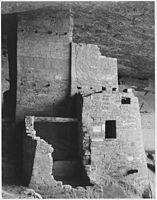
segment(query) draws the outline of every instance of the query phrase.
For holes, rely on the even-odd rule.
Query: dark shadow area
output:
[[[7,118],[13,121],[15,121],[16,103],[16,99],[17,81],[17,18],[16,14],[13,14],[9,15],[2,15],[2,41],[4,41],[3,38],[5,34],[7,45],[2,43],[2,48],[3,50],[3,45],[6,45],[7,47],[8,56],[9,68],[9,77],[10,89],[4,93],[3,102],[2,112],[2,116],[3,118]]]
[[[62,181],[64,185],[65,184],[68,184],[74,187],[79,186],[84,186],[91,185],[88,178],[85,170],[82,163],[82,158],[83,154],[82,149],[82,132],[81,117],[80,119],[82,112],[82,104],[77,105],[78,96],[76,95],[70,99],[72,103],[71,106],[72,106],[70,110],[69,109],[69,114],[73,116],[78,119],[79,122],[36,122],[34,123],[34,127],[36,131],[36,135],[43,139],[49,144],[51,144],[54,149],[54,152],[52,153],[53,161],[53,165],[52,174],[57,181]],[[79,107],[79,112],[78,110]]]
[[[123,89],[123,92],[127,93],[128,91],[128,89]]]
[[[127,97],[122,97],[121,102],[123,104],[130,104],[131,103],[131,99]]]
[[[33,169],[35,153],[36,149],[37,141],[32,139],[32,137],[27,136],[25,131],[23,138],[23,161],[22,166],[23,164],[22,171],[22,184],[26,186],[28,186],[31,178]]]
[[[65,184],[69,184],[74,187],[79,186],[84,186],[88,185],[86,179],[84,179],[83,167],[81,163],[79,154],[78,133],[78,126],[77,122],[67,123],[61,123],[39,122],[35,122],[35,125],[36,135],[43,139],[48,143],[51,144],[54,149],[54,152],[52,153],[53,161],[53,165],[52,174],[57,181],[62,181],[64,185]]]
[[[10,104],[12,95],[11,97],[11,93],[10,90],[8,90],[4,92],[3,95],[3,100],[2,111],[2,115],[3,119],[6,118],[4,119],[9,119],[12,114],[11,105]]]
[[[154,158],[152,154],[154,153],[148,153],[147,155],[147,159],[148,158],[153,161],[154,161]]]
[[[22,182],[21,178],[22,172],[22,159],[23,154],[22,147],[23,143],[22,142],[23,138],[24,123],[17,124],[11,121],[3,121],[2,128],[2,183],[5,184],[16,183],[20,184]]]
[[[136,173],[138,173],[138,170],[136,169],[132,169],[127,171],[125,176]]]
[[[155,166],[153,164],[147,163],[147,167],[153,172],[155,173]]]
[[[2,183],[5,184],[13,183],[16,184],[21,184],[22,162],[22,133],[24,126],[24,122],[17,125],[15,121],[16,121],[15,117],[16,113],[16,102],[17,80],[17,14],[9,14],[7,15],[2,15],[2,49],[6,47],[8,55],[9,73],[9,80],[7,80],[9,83],[9,89],[3,93],[2,116]],[[1,66],[4,67],[6,66]]]
[[[146,150],[146,153],[149,154],[154,154],[155,156],[155,151],[153,150]]]
[[[146,151],[147,159],[147,166],[151,171],[155,173],[155,151]]]
[[[116,91],[118,89],[116,88],[112,88],[112,91]]]
[[[14,175],[18,173],[18,171],[16,171],[16,168],[18,160],[16,158],[16,152],[14,147],[15,139],[15,125],[13,122],[9,121],[5,122],[3,120],[2,125],[2,183],[5,184],[17,183],[18,182],[18,178]]]
[[[78,141],[79,153],[79,157],[81,169],[82,186],[91,186],[94,184],[90,183],[90,181],[89,176],[88,178],[87,173],[85,167],[86,164],[89,165],[91,161],[90,155],[89,157],[86,157],[86,161],[84,158],[85,154],[85,148],[83,142],[83,138],[85,133],[83,132],[82,123],[82,116],[83,102],[83,98],[81,94],[80,93],[75,95],[76,102],[75,106],[76,104],[76,115],[79,122],[78,125]],[[88,151],[91,152],[90,145],[90,138],[89,138]]]
[[[146,199],[152,198],[152,191],[150,185],[149,186],[149,187],[145,189],[142,195],[142,198],[148,198]]]
[[[78,160],[79,155],[78,154],[78,148],[77,139],[78,135],[77,130],[77,124],[75,123],[62,123],[42,122],[35,122],[35,125],[36,135],[45,140],[48,143],[53,145],[51,146],[55,149],[53,155],[53,159],[54,161],[58,161],[62,160],[63,161],[67,160],[70,161],[74,160]]]

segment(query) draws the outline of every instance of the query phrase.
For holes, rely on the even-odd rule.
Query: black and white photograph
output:
[[[2,180],[1,199],[129,199],[156,198],[155,177],[155,39],[155,1],[45,1],[8,1],[2,0],[1,5],[1,126],[1,176]]]

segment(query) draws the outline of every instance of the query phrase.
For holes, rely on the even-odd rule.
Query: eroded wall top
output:
[[[108,58],[104,56],[101,56],[99,49],[96,45],[90,44],[77,44],[73,43],[72,46],[72,74],[71,72],[72,80],[72,84],[71,93],[74,94],[78,89],[83,90],[86,94],[89,90],[93,90],[102,91],[100,90],[112,91],[113,88],[116,88],[113,90],[118,90],[118,84],[117,63],[117,59],[113,58]]]

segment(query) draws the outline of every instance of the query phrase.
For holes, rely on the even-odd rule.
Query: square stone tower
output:
[[[67,113],[67,100],[70,90],[70,43],[72,39],[72,18],[70,17],[70,13],[68,9],[62,10],[58,9],[51,7],[53,8],[47,8],[21,13],[18,14],[17,43],[17,99],[16,120],[19,121],[23,120],[25,115],[53,116],[60,115],[65,116]]]
[[[128,89],[126,92],[120,93],[118,91],[117,60],[114,58],[107,58],[101,55],[97,46],[89,44],[73,44],[72,59],[72,75],[73,79],[72,84],[72,91],[81,94],[78,104],[80,104],[78,110],[81,110],[79,117],[81,123],[80,128],[81,139],[83,140],[81,148],[82,148],[82,159],[88,175],[91,181],[104,186],[108,182],[116,182],[125,187],[136,191],[141,194],[149,184],[148,181],[148,176],[146,160],[146,156],[144,150],[140,116],[138,99],[133,94],[132,89]]]

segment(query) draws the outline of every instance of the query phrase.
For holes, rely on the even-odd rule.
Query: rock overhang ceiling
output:
[[[97,44],[100,48],[101,53],[106,56],[113,57],[118,59],[118,68],[119,76],[128,76],[132,77],[145,79],[146,78],[155,78],[155,43],[154,28],[155,24],[154,13],[154,1],[137,1],[129,2],[2,2],[1,8],[2,14],[8,14],[27,11],[41,8],[51,6],[55,9],[67,9],[71,8],[72,12],[73,12],[74,22],[73,41],[77,43],[86,43]]]

